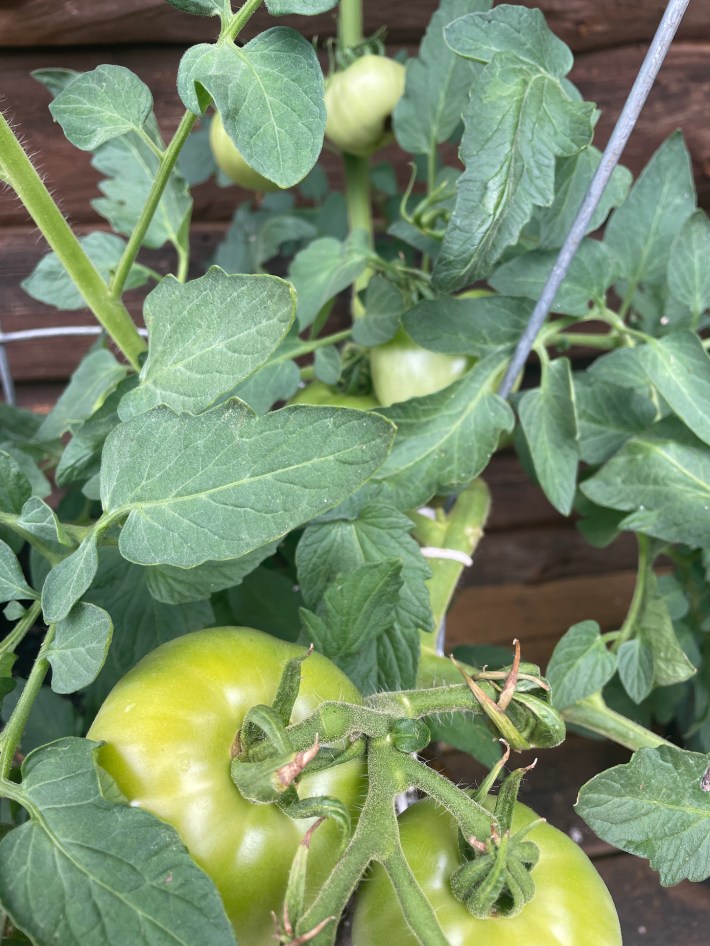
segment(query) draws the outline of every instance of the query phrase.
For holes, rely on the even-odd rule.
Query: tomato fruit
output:
[[[284,664],[304,649],[249,628],[222,627],[190,633],[162,645],[137,664],[111,691],[90,728],[88,738],[106,741],[97,754],[100,765],[109,772],[127,798],[175,827],[194,859],[216,883],[241,946],[269,946],[273,941],[272,909],[280,916],[291,861],[310,821],[294,821],[272,805],[254,805],[242,797],[230,778],[231,749],[245,714],[252,705],[273,701]],[[325,700],[361,701],[353,684],[327,659],[315,653],[302,664],[302,682],[293,715],[294,722],[305,717]],[[299,796],[333,795],[353,809],[360,801],[364,767],[356,760],[302,779]],[[325,822],[315,831],[308,860],[308,887],[313,892],[338,860],[339,839],[335,826]]]
[[[535,896],[517,916],[476,919],[451,892],[448,879],[459,864],[456,824],[448,812],[428,798],[408,808],[400,818],[400,833],[405,856],[416,878],[435,911],[450,946],[622,946],[620,925],[611,896],[592,863],[578,846],[565,834],[546,823],[533,828],[526,837],[539,845],[539,859],[532,872],[536,888]],[[376,865],[360,887],[353,923],[353,946],[418,946],[416,938],[409,930],[389,879],[381,865]],[[518,802],[513,818],[512,830],[516,831],[537,817],[530,809]]]
[[[374,395],[357,395],[341,393],[320,381],[315,381],[298,391],[290,400],[290,404],[300,404],[323,405],[345,407],[367,410],[381,406]]]
[[[325,134],[329,141],[342,151],[359,156],[368,156],[392,139],[389,122],[393,109],[404,92],[405,82],[405,67],[394,59],[373,54],[367,54],[357,59],[345,69],[331,75],[326,81],[325,101],[327,117]]]
[[[219,113],[215,113],[211,121],[209,133],[210,146],[217,166],[226,176],[236,184],[248,190],[262,193],[280,190],[279,186],[261,175],[248,164],[236,146],[228,136]]]
[[[422,347],[412,340],[405,330],[401,328],[392,340],[370,351],[371,376],[374,391],[380,404],[384,406],[433,393],[446,387],[462,376],[474,364],[470,357],[436,353]]]

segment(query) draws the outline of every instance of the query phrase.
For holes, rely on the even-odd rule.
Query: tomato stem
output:
[[[1,176],[16,193],[64,267],[89,308],[134,369],[139,370],[139,356],[145,351],[146,346],[125,306],[118,298],[112,296],[103,278],[85,252],[11,128],[4,115],[0,112],[0,134]]]
[[[657,748],[661,746],[672,746],[673,744],[642,726],[616,712],[607,706],[600,693],[596,693],[564,709],[562,715],[566,721],[608,738],[616,743],[634,751],[643,748]]]

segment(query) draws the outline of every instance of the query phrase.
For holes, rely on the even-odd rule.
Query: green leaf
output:
[[[295,296],[290,285],[277,277],[262,275],[229,275],[213,267],[205,276],[185,284],[167,276],[146,299],[144,313],[150,339],[149,354],[141,370],[139,386],[124,396],[118,410],[121,420],[127,420],[162,404],[177,412],[201,413],[260,367],[281,342],[291,326],[295,311]]]
[[[641,703],[649,694],[653,688],[654,680],[654,656],[651,648],[640,636],[623,642],[618,651],[618,668],[619,676],[625,690],[635,703]]]
[[[557,249],[562,246],[600,162],[602,153],[592,145],[581,150],[577,156],[558,158],[555,175],[555,197],[550,207],[537,209],[532,220],[537,229],[540,249]],[[627,168],[617,165],[589,224],[586,232],[591,233],[600,228],[611,210],[622,203],[627,195],[632,182],[632,175]]]
[[[294,15],[315,15],[326,12],[334,8],[337,4],[338,0],[266,0],[266,6],[269,12],[273,16]]]
[[[613,676],[616,670],[616,656],[608,650],[600,632],[599,624],[594,621],[584,621],[572,626],[563,636],[555,647],[545,675],[552,688],[552,701],[559,710],[563,710],[577,702],[601,690]]]
[[[598,775],[581,788],[575,810],[600,838],[623,850],[648,859],[652,868],[659,872],[662,886],[671,886],[684,880],[701,881],[710,876],[710,794],[700,786],[710,764],[710,756],[690,752],[670,746],[662,746],[656,749],[639,749],[628,764],[616,766]]]
[[[622,277],[632,288],[641,283],[664,283],[672,243],[685,221],[695,210],[695,191],[689,154],[680,133],[676,133],[664,142],[652,157],[638,178],[625,202],[614,212],[606,228],[604,240],[620,262]]]
[[[39,429],[38,436],[46,440],[50,440],[60,436],[74,425],[81,423],[97,411],[108,397],[126,376],[129,370],[127,366],[119,363],[108,350],[102,348],[90,352],[82,361],[72,376],[69,383]]]
[[[123,559],[116,548],[103,547],[96,578],[83,599],[110,613],[114,626],[113,637],[106,662],[98,677],[83,694],[87,712],[95,712],[116,682],[144,656],[164,642],[214,623],[214,616],[208,601],[182,602],[178,605],[168,605],[156,600],[149,590],[150,572]],[[184,571],[185,581],[189,581],[190,572]]]
[[[530,318],[531,306],[525,301],[497,296],[475,298],[442,297],[437,299],[422,301],[407,312],[403,320],[404,327],[413,340],[429,350],[446,354],[468,354],[482,359],[494,354],[512,353],[516,346]]]
[[[275,27],[258,35],[243,47],[222,43],[216,45],[200,44],[189,49],[181,61],[178,77],[178,91],[186,107],[199,116],[205,109],[204,89],[211,96],[222,118],[225,130],[250,166],[281,187],[289,187],[299,182],[313,167],[321,152],[325,125],[324,87],[323,74],[312,44],[293,30],[283,27]]]
[[[476,73],[476,66],[460,58],[448,47],[444,39],[444,30],[454,20],[469,13],[488,11],[492,0],[443,0],[431,19],[419,49],[418,57],[407,62],[406,86],[404,94],[397,104],[393,116],[394,131],[398,142],[404,150],[414,154],[429,154],[440,144],[449,139],[461,120],[461,115],[467,103],[472,82]]]
[[[710,305],[710,270],[707,265],[707,261],[710,256],[710,221],[704,211],[698,210],[686,220],[672,243],[669,257],[667,279],[669,292],[672,297],[690,310],[692,321],[696,324],[701,316]]]
[[[268,194],[258,209],[247,202],[237,208],[226,236],[218,248],[213,262],[227,272],[244,274],[260,272],[264,263],[276,256],[285,243],[301,243],[307,240],[313,240],[318,234],[316,227],[306,219],[280,209],[271,209],[267,202]],[[270,196],[286,197],[291,195],[279,194]]]
[[[11,549],[4,541],[0,540],[0,602],[35,599],[37,595],[25,580],[20,564]]]
[[[558,78],[565,76],[572,68],[573,58],[569,48],[548,29],[543,13],[537,9],[527,9],[521,6],[503,5],[489,12],[469,14],[460,18],[446,28],[445,33],[446,43],[459,55],[481,63],[487,63],[500,53],[511,53],[521,60]]]
[[[645,393],[651,393],[647,375],[642,365],[640,355],[640,346],[632,348],[621,348],[598,357],[588,368],[588,374],[593,380],[616,385],[622,388],[640,388]]]
[[[276,402],[286,401],[293,396],[298,389],[300,382],[300,369],[294,360],[279,361],[275,360],[266,364],[234,389],[233,395],[247,403],[256,414],[266,414]]]
[[[380,563],[397,559],[402,563],[403,584],[395,602],[395,625],[403,633],[433,630],[433,623],[427,581],[431,573],[428,565],[411,533],[413,527],[411,520],[397,509],[381,503],[365,504],[352,518],[335,518],[327,522],[310,524],[304,532],[297,549],[296,560],[299,582],[307,608],[315,610],[323,599],[329,586],[341,576],[350,575],[363,565]]]
[[[326,384],[333,385],[337,383],[340,378],[342,371],[342,362],[339,350],[333,346],[327,346],[316,350],[314,358],[314,370],[316,378]]]
[[[352,337],[357,344],[369,347],[381,345],[392,339],[396,333],[401,318],[407,308],[407,302],[399,288],[383,276],[375,274],[368,284],[365,294],[365,314],[353,322]]]
[[[383,409],[380,413],[395,423],[397,432],[392,452],[372,481],[382,487],[382,497],[399,508],[414,508],[426,502],[436,493],[454,489],[470,482],[482,471],[498,444],[501,433],[512,430],[514,419],[510,406],[491,391],[499,380],[504,363],[502,359],[492,356],[480,362],[465,376],[442,391]]]
[[[31,497],[22,507],[21,513],[16,525],[27,533],[38,538],[43,542],[56,547],[60,550],[62,545],[70,547],[74,544],[68,535],[52,509],[39,497]]]
[[[5,451],[0,451],[0,510],[14,514],[19,514],[24,504],[32,496],[32,488],[27,477],[18,464],[14,457]]]
[[[164,946],[231,946],[236,942],[215,886],[191,859],[174,829],[140,808],[109,802],[102,794],[93,756],[97,744],[78,739],[64,739],[27,757],[23,765],[22,792],[32,820],[11,832],[0,842],[0,893],[4,907],[15,925],[24,930],[36,942],[61,942],[63,946],[124,946],[127,942]]]
[[[577,373],[574,377],[574,393],[579,436],[580,458],[588,464],[600,464],[609,459],[630,437],[639,434],[652,424],[656,415],[656,408],[650,397],[605,381],[588,373]]]
[[[459,179],[457,199],[434,270],[434,284],[442,290],[453,290],[487,276],[506,249],[516,244],[522,230],[536,206],[550,206],[554,198],[556,158],[575,154],[591,141],[593,106],[572,98],[561,81],[509,52],[499,52],[485,67],[472,93],[469,105],[464,115],[465,127],[460,153],[466,169]],[[464,18],[471,20],[483,15]]]
[[[269,567],[259,567],[245,578],[243,582],[236,587],[230,589],[227,594],[228,602],[235,624],[258,628],[282,639],[294,642],[298,639],[300,624],[299,610],[303,603],[299,588],[294,582],[291,576]]]
[[[665,599],[657,591],[656,579],[649,566],[643,603],[634,625],[634,632],[648,647],[651,652],[653,661],[653,686],[669,686],[689,679],[696,671],[680,644]]]
[[[66,618],[56,623],[54,637],[46,652],[46,656],[52,668],[51,686],[54,693],[65,694],[72,693],[87,686],[95,680],[105,662],[113,630],[111,618],[105,610],[88,603],[80,602],[74,606]]]
[[[217,562],[211,561],[189,569],[184,569],[166,565],[152,566],[146,569],[147,585],[151,593],[157,600],[167,604],[178,604],[204,600],[214,593],[237,585],[263,561],[275,552],[278,543],[271,543],[233,561]]]
[[[593,305],[604,306],[608,289],[618,276],[618,265],[612,253],[604,244],[588,238],[582,242],[555,297],[551,310],[556,314],[587,316]],[[514,258],[497,269],[488,281],[493,288],[504,295],[519,296],[535,301],[539,298],[559,253],[554,251],[533,251]]]
[[[30,276],[21,283],[23,289],[32,298],[63,311],[82,309],[86,307],[86,301],[56,254],[52,252],[43,257],[37,265]],[[106,283],[108,283],[122,256],[126,244],[122,238],[114,234],[98,231],[80,238],[79,242],[87,255]],[[126,284],[127,290],[140,287],[147,283],[150,277],[146,270],[138,265],[132,265]]]
[[[679,331],[658,339],[649,338],[646,345],[639,347],[639,357],[650,382],[678,416],[700,439],[710,444],[710,418],[706,407],[710,400],[710,359],[697,335],[689,331]]]
[[[179,9],[194,15],[209,16],[221,15],[224,10],[224,5],[223,0],[167,0],[171,5]]]
[[[17,658],[15,654],[6,652],[0,656],[0,712],[2,709],[3,701],[14,689],[16,685],[16,681],[12,675],[12,668]]]
[[[54,623],[65,618],[90,586],[98,568],[97,533],[93,531],[82,542],[78,549],[53,568],[45,580],[42,590],[42,607],[46,623]]]
[[[118,544],[124,557],[141,564],[169,564],[183,567],[238,558],[286,534],[292,529],[341,502],[380,467],[389,450],[393,434],[391,425],[378,415],[352,410],[294,406],[257,418],[239,402],[229,402],[199,416],[177,415],[161,407],[120,425],[107,437],[102,460],[101,496],[105,511],[115,518],[127,516]]]
[[[571,366],[567,358],[558,358],[551,362],[544,364],[540,388],[526,392],[520,400],[518,409],[522,428],[528,443],[537,479],[550,502],[565,516],[571,512],[576,486],[576,475],[579,458],[578,436]]]
[[[69,85],[69,84],[82,74],[75,70],[64,68],[46,68],[32,71],[31,76],[42,85],[55,97]]]
[[[328,236],[314,241],[296,255],[289,268],[289,278],[297,291],[297,318],[300,331],[313,323],[321,309],[340,292],[349,287],[366,268],[367,260],[367,249],[357,232],[345,243]]]
[[[92,201],[91,206],[107,220],[115,231],[131,236],[142,214],[160,165],[160,160],[145,140],[133,132],[105,143],[95,152],[91,164],[106,178],[98,184],[103,196]],[[186,182],[174,168],[168,179],[160,201],[143,240],[143,245],[150,248],[161,248],[167,241],[179,247],[183,227],[191,212],[192,202]],[[151,114],[144,130],[158,148],[164,147],[155,118]]]
[[[647,534],[658,538],[702,548],[710,546],[710,521],[705,514],[710,510],[710,460],[706,446],[674,418],[668,418],[650,428],[647,432],[631,439],[594,475],[581,485],[582,492],[596,503],[630,513],[622,522],[622,528]]]
[[[101,65],[94,69],[75,78],[50,104],[50,110],[55,120],[59,122],[67,138],[75,147],[88,151],[93,151],[107,141],[133,131],[140,132],[152,111],[153,101],[149,88],[134,73],[122,66],[110,65]]]

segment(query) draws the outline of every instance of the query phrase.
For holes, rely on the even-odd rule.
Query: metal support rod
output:
[[[506,398],[511,392],[516,379],[524,366],[575,254],[587,231],[590,221],[624,149],[655,80],[690,0],[669,0],[663,17],[600,161],[596,172],[533,312],[498,391],[499,396]]]

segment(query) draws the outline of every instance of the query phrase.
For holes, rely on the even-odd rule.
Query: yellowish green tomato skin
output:
[[[367,410],[376,408],[380,405],[375,395],[350,395],[337,392],[321,381],[314,381],[297,392],[292,398],[290,403],[295,404],[325,405]]]
[[[326,80],[325,100],[327,119],[325,134],[327,139],[341,151],[358,156],[368,156],[393,138],[388,126],[392,111],[404,92],[406,67],[395,60],[382,56],[368,54],[357,59],[344,70],[335,73]]]
[[[583,852],[568,836],[545,822],[534,828],[525,836],[539,846],[539,859],[532,872],[536,888],[535,898],[515,917],[475,918],[451,892],[448,879],[459,863],[456,825],[449,813],[428,799],[411,806],[400,818],[400,833],[405,857],[432,906],[450,946],[622,946],[620,924],[611,896],[592,863]],[[418,942],[407,926],[393,888],[383,868],[377,864],[359,888],[352,930],[353,946],[418,946]],[[524,805],[518,803],[513,820],[513,833],[534,820],[537,815]]]
[[[370,355],[371,376],[374,391],[380,404],[384,406],[433,393],[442,389],[460,378],[473,365],[473,360],[467,356],[455,356],[433,352],[418,345],[401,328],[390,342],[371,350]]]
[[[293,821],[271,804],[255,805],[243,799],[230,778],[230,766],[235,737],[250,706],[272,702],[284,663],[305,650],[250,628],[223,627],[199,631],[170,641],[148,655],[116,685],[103,704],[87,736],[106,743],[98,751],[99,764],[109,772],[130,802],[151,812],[174,827],[197,863],[211,876],[220,893],[240,946],[274,946],[271,910],[281,914],[289,869],[298,844],[312,821]],[[292,719],[301,720],[325,700],[361,701],[353,684],[327,659],[315,653],[302,664],[302,684]],[[329,795],[337,797],[355,812],[364,790],[364,767],[356,760],[302,780],[300,796]],[[337,860],[340,840],[336,828],[325,822],[314,833],[309,859],[308,896],[312,895]]]
[[[236,184],[248,190],[263,193],[275,191],[280,189],[277,184],[264,177],[256,171],[247,163],[238,149],[231,140],[225,130],[219,113],[215,113],[211,122],[209,134],[210,146],[217,166],[226,176]]]

